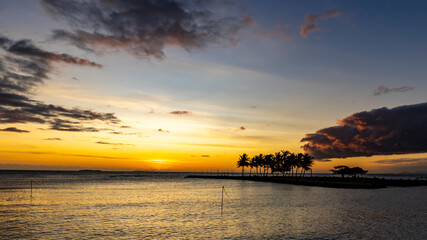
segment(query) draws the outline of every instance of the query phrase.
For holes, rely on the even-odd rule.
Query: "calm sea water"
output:
[[[427,239],[427,187],[390,188],[371,190],[326,188],[232,180],[185,179],[183,173],[106,173],[44,173],[0,174],[0,239],[7,239]],[[222,185],[228,195],[224,195],[224,211],[221,215],[221,199]],[[30,181],[34,182],[31,194]]]

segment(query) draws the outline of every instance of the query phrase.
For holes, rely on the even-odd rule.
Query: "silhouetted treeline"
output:
[[[261,154],[250,157],[245,153],[241,154],[236,166],[243,168],[242,169],[242,176],[244,176],[245,167],[248,167],[250,169],[249,176],[253,174],[257,176],[266,176],[269,174],[273,175],[277,174],[281,174],[283,176],[304,176],[305,172],[311,170],[313,163],[313,157],[307,154],[299,153],[295,154],[288,151],[283,151],[283,150],[274,154],[269,154],[265,155]]]
[[[367,173],[368,171],[361,169],[363,168],[357,167],[350,167],[343,165],[337,165],[339,166],[334,166],[334,169],[329,170],[332,171],[333,174],[340,174],[343,179],[345,175],[347,175],[355,177],[359,175],[363,175]]]

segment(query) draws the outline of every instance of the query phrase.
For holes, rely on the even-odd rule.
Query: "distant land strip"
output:
[[[406,187],[423,186],[427,186],[427,180],[419,179],[412,180],[410,179],[395,179],[373,178],[358,177],[354,178],[350,177],[346,178],[336,177],[320,177],[316,176],[312,177],[299,177],[265,176],[220,176],[216,175],[212,176],[208,175],[189,175],[185,178],[194,178],[217,179],[247,180],[253,181],[264,182],[268,182],[288,184],[325,187],[334,188],[368,189],[372,189],[385,188],[390,186],[397,187]]]

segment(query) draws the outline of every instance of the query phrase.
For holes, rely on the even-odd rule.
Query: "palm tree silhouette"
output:
[[[255,176],[268,176],[270,168],[270,173],[273,177],[275,172],[280,172],[284,177],[287,174],[292,177],[304,176],[306,171],[310,170],[313,164],[313,157],[307,154],[299,153],[295,154],[288,151],[282,150],[282,151],[271,154],[264,155],[262,154],[256,155],[251,158],[245,153],[241,155],[237,163],[237,167],[242,167],[242,176],[244,176],[244,167],[250,167],[250,171],[249,176],[251,176],[253,167],[255,169]],[[363,170],[361,171],[357,171],[356,175],[364,174]],[[299,171],[300,167],[302,169]]]
[[[266,176],[267,174],[268,176],[268,170],[269,168],[272,175],[274,171],[274,164],[275,166],[274,159],[274,155],[272,154],[268,154],[263,158],[265,158],[265,162],[267,170]]]
[[[313,164],[313,160],[314,158],[308,154],[304,154],[302,158],[301,167],[302,167],[303,175],[304,176],[306,171],[310,170]]]
[[[239,160],[237,164],[238,167],[242,167],[242,178],[244,175],[244,167],[249,166],[248,157],[249,156],[245,153],[241,154]]]
[[[280,164],[281,171],[283,175],[291,171],[291,163],[292,161],[290,160],[291,156],[290,157],[291,153],[288,151],[281,150],[282,156],[282,160]]]
[[[256,166],[256,162],[255,157],[251,157],[253,158],[250,158],[249,163],[250,168],[250,172],[249,176],[251,176],[252,169]]]
[[[283,156],[281,152],[276,152],[273,157],[272,166],[270,166],[272,174],[274,174],[274,172],[282,172],[281,169],[283,159],[282,155]]]
[[[298,169],[301,168],[302,168],[303,157],[305,155],[301,153],[298,153],[296,156],[295,166],[296,168],[295,172],[295,176],[298,176]],[[301,176],[303,169],[302,169],[300,175]]]
[[[255,176],[259,175],[258,174],[259,160],[259,159],[258,155],[256,155],[252,157],[251,162],[253,165],[255,169]]]
[[[263,175],[262,172],[262,170],[265,174],[265,159],[263,154],[259,154],[258,157],[258,161],[260,168],[260,173],[261,177]]]
[[[296,161],[297,161],[297,157],[296,154],[292,153],[288,155],[286,159],[289,167],[291,171],[291,175],[293,178],[294,173],[294,169],[297,164]]]

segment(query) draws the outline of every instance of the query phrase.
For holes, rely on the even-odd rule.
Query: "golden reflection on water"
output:
[[[397,188],[374,190],[352,190],[309,187],[245,181],[197,179],[184,179],[182,175],[165,174],[161,175],[135,174],[89,174],[85,175],[58,175],[22,177],[2,176],[0,183],[0,235],[10,239],[23,238],[46,239],[70,238],[75,239],[89,238],[166,239],[305,239],[321,238],[328,239],[344,238],[351,239],[391,239],[405,234],[406,238],[419,239],[426,234],[427,191],[426,187],[416,188]],[[224,213],[220,214],[221,194],[224,185],[230,198],[224,197]],[[33,198],[30,198],[29,179],[33,179]]]

